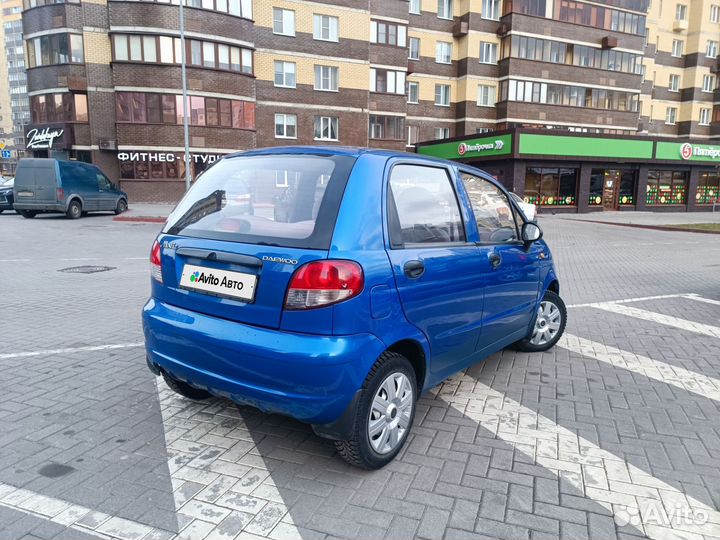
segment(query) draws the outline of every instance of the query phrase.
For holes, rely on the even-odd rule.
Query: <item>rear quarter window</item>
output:
[[[275,154],[259,156],[241,156],[222,159],[201,175],[168,219],[164,232],[171,234],[231,241],[313,249],[328,249],[343,192],[355,161],[355,157],[299,154]]]

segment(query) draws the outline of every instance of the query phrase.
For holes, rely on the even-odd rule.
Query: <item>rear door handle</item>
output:
[[[494,269],[500,266],[502,260],[500,254],[497,254],[499,253],[493,251],[488,254],[488,258],[491,265]]]
[[[424,274],[425,268],[424,263],[420,260],[412,260],[404,263],[404,273],[410,278],[414,279],[418,278]]]

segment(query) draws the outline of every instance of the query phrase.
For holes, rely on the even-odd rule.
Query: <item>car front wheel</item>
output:
[[[34,218],[36,216],[36,212],[35,211],[27,210],[19,210],[20,215],[25,218],[30,219]]]
[[[66,216],[71,219],[76,219],[80,218],[83,214],[82,210],[82,206],[80,202],[76,200],[72,200],[69,205],[66,212]]]
[[[526,352],[540,352],[548,350],[554,346],[559,340],[564,332],[567,320],[567,311],[563,300],[555,293],[551,291],[547,291],[540,304],[537,312],[533,327],[528,337],[514,344],[515,349]]]
[[[414,419],[417,396],[417,386],[415,373],[409,361],[402,355],[392,352],[384,352],[365,380],[357,409],[351,438],[347,440],[335,441],[336,448],[341,457],[350,464],[361,468],[378,469],[392,461],[402,448],[409,434]]]

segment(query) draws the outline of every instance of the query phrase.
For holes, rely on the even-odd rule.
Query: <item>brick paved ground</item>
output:
[[[216,399],[197,404],[177,397],[145,369],[138,314],[148,292],[147,252],[158,225],[113,222],[108,215],[73,221],[42,217],[31,221],[6,213],[0,216],[0,267],[3,291],[0,318],[0,538],[235,538],[444,538],[607,539],[720,537],[720,419],[720,244],[714,236],[623,228],[543,216],[541,222],[556,257],[566,301],[572,305],[567,336],[560,347],[541,355],[504,351],[441,384],[421,399],[411,439],[399,459],[381,471],[365,472],[344,465],[331,446],[302,424]],[[67,274],[57,270],[77,265],[108,265],[115,269],[97,274]],[[659,295],[672,297],[620,303],[610,301]],[[670,525],[661,512],[675,513]]]

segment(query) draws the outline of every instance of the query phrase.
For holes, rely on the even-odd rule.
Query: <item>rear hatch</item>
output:
[[[56,171],[56,161],[49,159],[29,159],[20,161],[16,174],[14,189],[16,203],[29,203],[48,204],[57,202],[57,191],[58,185]]]
[[[279,327],[289,281],[296,269],[304,263],[327,257],[334,226],[343,192],[355,157],[340,155],[273,153],[275,154],[239,156],[222,159],[205,172],[172,213],[158,240],[160,244],[163,284],[154,288],[157,300],[193,311],[245,323],[272,328]]]

